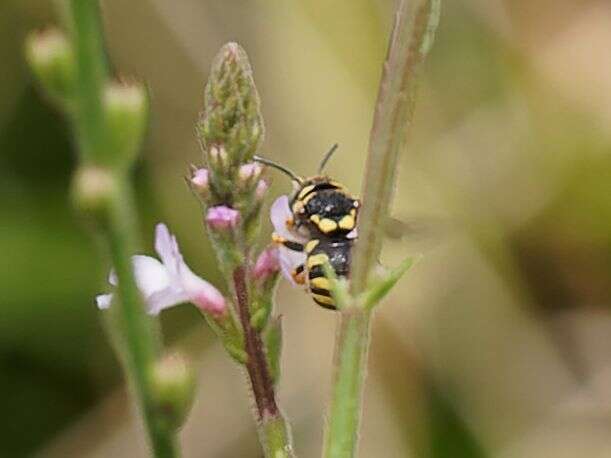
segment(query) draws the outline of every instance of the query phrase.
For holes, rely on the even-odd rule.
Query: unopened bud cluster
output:
[[[264,128],[260,110],[260,104],[247,55],[237,43],[228,43],[220,51],[215,59],[205,88],[204,107],[197,125],[197,133],[203,153],[203,164],[192,167],[188,180],[192,191],[196,194],[203,206],[203,219],[219,261],[219,266],[225,275],[229,290],[234,290],[234,273],[240,272],[245,276],[251,325],[257,333],[273,335],[272,342],[280,342],[278,325],[271,333],[272,294],[278,279],[279,263],[275,246],[267,248],[257,255],[254,244],[260,224],[261,207],[269,185],[264,176],[264,166],[254,160],[263,139]],[[227,314],[224,322],[208,320],[231,356],[243,364],[247,358],[244,346],[245,332],[242,322],[236,323],[233,319],[234,315],[244,318],[243,311],[237,308],[238,297],[234,297],[234,314]],[[274,343],[269,352],[275,362],[270,361],[270,367],[276,367],[279,350]]]
[[[215,58],[205,90],[204,105],[197,127],[197,132],[203,152],[204,166],[192,168],[190,179],[191,188],[197,194],[204,206],[206,225],[212,231],[239,231],[249,234],[256,232],[262,200],[269,186],[263,177],[263,166],[253,161],[253,157],[260,146],[264,130],[260,109],[260,104],[247,55],[237,43],[227,43]]]

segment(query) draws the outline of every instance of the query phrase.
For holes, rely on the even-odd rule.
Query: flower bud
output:
[[[73,49],[64,34],[59,29],[51,29],[31,34],[26,41],[26,59],[43,88],[53,100],[63,105],[70,104],[74,94],[74,90],[76,74]]]
[[[272,276],[278,273],[280,268],[278,253],[278,249],[274,246],[270,246],[261,253],[257,259],[252,272],[254,279],[261,281],[265,281]]]
[[[254,84],[251,68],[246,53],[237,43],[227,43],[219,52],[212,66],[208,82],[205,88],[204,109],[200,116],[197,132],[202,144],[205,149],[210,149],[213,144],[225,146],[231,165],[237,165],[251,161],[263,138],[263,121],[260,111],[260,103],[258,94]]]
[[[118,185],[115,177],[112,172],[104,168],[92,166],[83,166],[76,170],[73,180],[72,187],[72,193],[73,199],[77,208],[86,213],[99,216],[104,214],[113,195],[117,190]]]
[[[198,169],[194,169],[191,176],[190,181],[193,190],[197,192],[200,196],[208,193],[209,187],[209,174],[208,169],[204,168],[200,168]]]
[[[238,174],[240,179],[244,182],[248,182],[255,181],[260,175],[262,171],[262,167],[259,163],[250,162],[252,163],[247,163],[240,166]]]
[[[182,426],[192,406],[195,392],[195,376],[192,368],[180,353],[167,354],[156,362],[153,370],[152,381],[155,406],[158,412],[158,416],[162,422],[162,427],[170,431],[176,430]]]
[[[109,147],[104,157],[100,159],[114,166],[124,168],[130,166],[135,159],[145,131],[148,111],[148,97],[145,89],[140,83],[130,83],[115,81],[107,85],[104,92],[104,101],[109,139]]]
[[[238,224],[240,220],[240,213],[236,210],[223,205],[208,208],[206,216],[206,222],[211,229],[218,230],[223,230],[234,229]]]
[[[263,180],[259,180],[255,189],[255,195],[258,200],[262,200],[264,197],[269,187],[267,181],[262,179]]]

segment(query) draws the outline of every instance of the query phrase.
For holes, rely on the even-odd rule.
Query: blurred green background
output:
[[[409,253],[425,255],[375,317],[360,456],[367,457],[611,457],[611,53],[611,4],[606,0],[446,0],[436,41],[420,89],[410,147],[402,159],[393,213],[408,224],[405,238],[387,242],[382,262],[392,266]],[[379,76],[392,16],[392,0],[213,1],[209,0],[111,0],[102,2],[109,57],[118,74],[135,76],[148,83],[153,103],[149,133],[135,177],[145,251],[150,254],[153,224],[164,220],[177,235],[188,262],[202,275],[218,283],[219,276],[202,229],[198,205],[182,181],[188,164],[201,161],[193,131],[210,62],[224,41],[239,40],[252,60],[267,128],[263,154],[305,174],[313,171],[323,152],[336,141],[341,148],[327,170],[358,193]],[[69,125],[36,89],[23,60],[23,40],[28,32],[58,21],[52,1],[6,0],[0,4],[0,376],[0,457],[147,456],[138,427],[132,420],[116,362],[106,341],[92,297],[103,288],[108,265],[98,259],[95,242],[68,203],[71,170],[75,167]],[[182,434],[186,457],[258,456],[246,387],[239,370],[226,359],[195,311],[187,305],[163,313],[167,342],[186,348],[200,365],[201,389],[192,415]],[[286,326],[281,402],[292,421],[297,449],[303,457],[318,456],[330,375],[335,316],[313,306],[307,296],[282,283],[278,298]],[[275,174],[271,195],[286,193],[290,183]]]

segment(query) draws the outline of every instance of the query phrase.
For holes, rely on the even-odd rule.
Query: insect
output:
[[[273,242],[281,245],[292,251],[305,253],[305,262],[294,268],[291,275],[296,284],[305,285],[316,303],[325,308],[332,309],[336,308],[330,289],[330,284],[323,271],[323,265],[328,262],[338,277],[348,277],[350,273],[350,265],[352,248],[356,238],[356,225],[360,204],[359,200],[351,196],[343,185],[327,176],[322,174],[325,166],[337,148],[336,143],[325,155],[315,176],[304,178],[298,176],[288,169],[267,159],[255,156],[256,161],[275,168],[289,176],[296,185],[296,189],[288,204],[289,208],[285,224],[288,231],[297,239],[306,240],[302,243],[274,233],[272,237]]]

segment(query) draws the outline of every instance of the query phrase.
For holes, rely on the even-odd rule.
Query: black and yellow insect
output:
[[[290,202],[291,217],[286,223],[288,228],[296,233],[306,237],[308,241],[304,244],[289,240],[274,234],[273,241],[282,245],[291,250],[305,253],[306,257],[305,263],[295,268],[292,275],[297,284],[305,284],[315,302],[325,308],[335,309],[335,303],[331,294],[329,280],[324,276],[323,265],[328,262],[338,277],[348,277],[350,273],[351,250],[356,238],[355,232],[360,202],[351,196],[343,185],[322,174],[325,165],[338,146],[334,145],[324,158],[318,170],[318,175],[305,179],[296,175],[288,169],[266,159],[256,157],[257,161],[276,168],[287,174],[297,184],[297,188]]]

